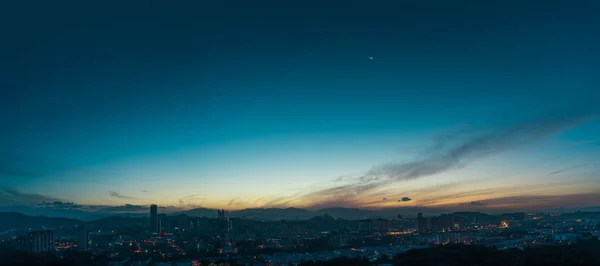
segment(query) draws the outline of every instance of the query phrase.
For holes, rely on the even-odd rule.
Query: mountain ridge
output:
[[[411,207],[406,207],[400,207],[376,209],[369,209],[338,207],[320,209],[298,208],[294,207],[280,208],[249,208],[237,210],[226,210],[226,217],[260,220],[305,220],[317,216],[321,216],[326,214],[334,217],[352,220],[371,218],[394,218],[401,214],[404,217],[415,217],[419,212],[426,216],[437,215],[445,213],[464,213],[475,212],[466,210],[462,211],[455,211],[441,208]],[[41,207],[33,207],[20,206],[16,207],[0,207],[0,213],[18,213],[34,217],[39,216],[63,218],[75,219],[83,221],[92,221],[104,218],[111,217],[143,218],[149,216],[149,207],[147,211],[129,212],[103,212],[99,211],[95,212],[76,209],[64,209]],[[183,214],[194,217],[203,217],[212,218],[217,217],[217,209],[201,207],[183,211],[165,213],[169,215],[178,215]],[[570,210],[571,212],[577,210],[581,211],[594,212],[600,211],[600,207],[594,206],[590,207]],[[497,211],[488,213],[493,215],[505,213],[506,211],[495,210]]]

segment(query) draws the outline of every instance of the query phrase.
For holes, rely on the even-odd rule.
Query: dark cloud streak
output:
[[[136,198],[120,194],[120,193],[113,191],[109,191],[109,196],[121,199],[129,199],[133,200],[136,199]]]
[[[466,205],[481,206],[485,206],[486,204],[481,202],[475,201],[471,201],[473,202],[466,203],[462,203],[459,205],[463,206]]]
[[[461,167],[481,158],[497,153],[531,144],[576,126],[594,118],[593,116],[587,115],[575,117],[563,116],[552,116],[548,115],[536,120],[523,122],[505,128],[473,130],[469,133],[462,132],[457,135],[442,139],[437,141],[432,148],[432,153],[420,160],[411,162],[392,162],[373,167],[366,175],[378,177],[384,176],[394,180],[409,180],[436,174]]]
[[[15,189],[9,188],[0,188],[0,205],[29,205],[33,206],[47,202],[58,202],[61,200],[51,197],[50,197],[35,193],[29,193],[21,192]]]
[[[562,173],[567,171],[572,170],[585,166],[589,165],[587,164],[580,164],[582,165],[577,165],[570,167],[569,167],[559,170],[550,173],[547,175],[554,175]]]
[[[230,200],[228,204],[228,207],[234,206],[238,206],[243,205],[243,202],[238,199],[239,198],[235,198],[231,200]]]
[[[495,154],[533,144],[542,140],[596,118],[598,116],[589,113],[557,112],[531,120],[524,121],[512,125],[500,127],[474,128],[459,131],[436,139],[422,159],[408,162],[391,162],[372,167],[364,176],[360,177],[358,182],[324,189],[306,194],[304,198],[320,205],[324,202],[328,205],[338,202],[343,205],[354,202],[357,196],[362,196],[380,188],[399,181],[411,180],[434,175],[463,167],[479,159]]]
[[[65,201],[56,201],[52,202],[44,202],[38,205],[41,207],[51,208],[62,209],[80,209],[84,207],[83,205],[80,205],[73,202]]]
[[[101,207],[96,211],[109,212],[140,212],[147,211],[149,207],[147,206],[139,205],[127,204],[123,204],[125,205],[117,206],[111,206]]]

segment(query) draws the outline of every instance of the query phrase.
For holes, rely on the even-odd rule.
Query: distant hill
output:
[[[0,206],[0,212],[14,212],[23,214],[31,216],[36,216],[59,217],[75,219],[86,221],[98,220],[98,219],[115,216],[128,217],[147,217],[148,215],[146,212],[142,213],[117,213],[113,212],[91,211],[87,211],[75,209],[65,209],[45,207],[14,206]]]
[[[249,208],[240,210],[229,211],[225,212],[228,217],[261,220],[289,220],[298,218],[299,219],[308,219],[316,215],[316,213],[304,209],[294,208]],[[217,209],[197,208],[176,214],[185,214],[194,217],[204,217],[213,218],[217,216]]]
[[[8,230],[9,229],[26,230],[33,229],[31,230],[49,229],[58,228],[62,226],[74,226],[82,223],[82,221],[74,219],[53,217],[39,216],[30,216],[19,213],[11,212],[0,212],[0,231]]]
[[[201,208],[197,208],[189,210],[182,212],[175,213],[172,215],[184,214],[194,217],[207,217],[212,218],[217,216],[217,209]]]
[[[361,209],[353,208],[341,208],[329,208],[318,210],[318,214],[324,215],[326,214],[337,218],[352,219],[359,219],[374,218],[385,217],[386,215],[381,212],[370,210]]]
[[[254,208],[250,209],[245,209],[231,212],[229,216],[248,219],[265,220],[283,220],[308,219],[315,216],[315,213],[304,209],[294,208]]]
[[[440,210],[417,207],[389,208],[385,209],[374,210],[354,208],[343,208],[341,207],[316,210],[311,210],[289,207],[291,208],[253,208],[231,211],[226,212],[228,217],[237,218],[241,218],[259,220],[306,220],[318,216],[327,214],[333,217],[351,220],[373,218],[391,218],[395,217],[399,214],[410,216],[416,216],[417,212],[422,212],[427,215],[433,215],[441,213]],[[198,208],[190,210],[181,213],[194,217],[205,217],[212,218],[217,216],[217,209]]]
[[[14,212],[0,212],[0,231],[11,229],[20,230],[35,230],[50,229],[54,230],[62,228],[68,229],[83,224],[99,229],[114,229],[130,227],[143,227],[148,225],[148,219],[145,217],[128,217],[118,216],[106,217],[91,221],[84,221],[76,219],[56,217],[38,216],[31,216]]]
[[[16,212],[27,215],[32,216],[62,217],[67,218],[77,219],[84,220],[91,220],[98,219],[104,217],[111,216],[107,214],[93,212],[89,212],[81,210],[73,209],[68,209],[50,208],[40,207],[18,206],[0,206],[0,212]]]
[[[130,217],[112,216],[114,217],[109,217],[85,223],[93,225],[95,228],[110,229],[115,229],[120,228],[131,227],[135,226],[140,227],[148,226],[149,222],[149,218]]]
[[[251,208],[226,212],[226,217],[259,220],[307,220],[317,216],[329,215],[336,219],[356,220],[361,219],[393,218],[399,215],[406,217],[415,217],[419,213],[428,216],[438,215],[444,213],[453,213],[443,209],[419,207],[404,207],[377,209],[344,208],[340,207],[315,210],[289,207],[291,208]],[[26,227],[30,224],[34,226],[46,224],[53,225],[48,219],[52,217],[58,217],[69,220],[90,222],[105,221],[114,225],[119,226],[119,218],[128,218],[120,221],[127,221],[123,225],[145,224],[149,214],[149,208],[147,212],[129,213],[97,212],[88,212],[80,210],[22,207],[0,207],[0,229],[5,228],[6,221],[18,221],[25,219],[24,223],[16,224],[21,227]],[[200,217],[213,218],[217,217],[217,209],[203,208],[196,208],[182,212],[166,213],[170,216],[180,215],[184,214],[191,217]],[[496,219],[500,216],[477,212],[463,211],[465,212],[452,212],[468,220],[488,221]],[[593,216],[600,213],[600,207],[590,207],[579,210]],[[42,217],[42,221],[28,222],[26,217]],[[1,219],[5,215],[7,220]],[[15,216],[18,214],[26,216]]]
[[[592,207],[587,207],[580,209],[579,210],[579,211],[590,212],[600,212],[600,206],[590,206]]]

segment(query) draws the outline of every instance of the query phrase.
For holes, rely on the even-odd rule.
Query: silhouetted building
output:
[[[150,206],[150,225],[152,233],[156,234],[160,233],[159,227],[159,223],[157,215],[159,213],[157,212],[158,208],[156,204],[155,206],[154,204]]]
[[[174,229],[174,223],[173,219],[172,219],[167,216],[166,217],[164,220],[163,232],[166,233],[170,234],[173,233]]]
[[[192,219],[188,220],[188,230],[191,232],[200,232],[201,228],[201,222],[197,219]]]
[[[379,232],[385,233],[389,232],[389,220],[385,219],[378,219],[377,221],[377,225]]]
[[[167,234],[172,234],[176,232],[179,228],[179,220],[175,218],[171,217],[165,216],[164,220],[163,232]]]
[[[502,214],[502,219],[509,220],[517,221],[521,221],[524,220],[525,216],[525,213],[520,212],[518,213],[506,213]]]
[[[158,233],[162,235],[164,235],[166,226],[167,226],[167,218],[166,214],[159,214],[157,219]]]
[[[422,213],[418,213],[417,218],[415,222],[416,231],[420,233],[427,231],[427,224],[426,220],[423,216]]]
[[[358,226],[358,230],[363,232],[372,231],[373,229],[373,224],[372,220],[368,219],[367,220],[363,220],[359,221]]]
[[[48,230],[44,231],[38,231],[29,233],[27,241],[28,245],[27,248],[29,252],[37,253],[55,251],[55,246],[54,235],[52,231]]]
[[[326,236],[328,240],[328,244],[333,247],[336,248],[346,246],[349,238],[349,231],[345,228],[343,228],[337,231],[333,231],[326,234]]]
[[[231,238],[231,234],[233,229],[232,226],[232,220],[226,217],[225,216],[225,211],[224,209],[222,210],[218,210],[218,217],[216,220],[216,229],[219,234],[226,238]]]
[[[416,224],[416,228],[419,233],[428,232],[433,232],[448,231],[459,230],[462,222],[462,217],[457,216],[450,214],[443,214],[440,216],[428,217],[424,218],[420,212],[417,217]]]
[[[78,232],[78,248],[81,250],[86,250],[88,246],[88,240],[89,242],[87,227],[86,229],[85,225],[81,225]]]
[[[478,241],[479,238],[476,231],[451,231],[453,232],[448,232],[440,233],[436,234],[436,242],[439,243],[460,243],[469,244],[473,242]]]
[[[179,228],[179,220],[175,217],[170,217],[165,214],[159,214],[158,217],[158,222],[159,232],[161,235],[172,234],[176,232]]]

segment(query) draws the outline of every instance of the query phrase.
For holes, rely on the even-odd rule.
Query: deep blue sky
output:
[[[186,1],[173,3],[155,1],[35,2],[14,1],[0,4],[1,41],[0,46],[0,187],[7,189],[0,199],[0,205],[39,204],[40,198],[108,205],[158,203],[186,208],[199,205],[234,208],[266,206],[396,206],[396,197],[409,196],[414,200],[405,204],[428,206],[488,200],[490,208],[514,203],[493,201],[502,198],[552,197],[552,203],[585,208],[599,198],[598,171],[600,124],[595,118],[600,91],[600,15],[600,2],[592,1],[500,1],[234,1]],[[472,139],[481,152],[458,155],[456,164],[447,165],[446,154],[430,157],[421,151],[434,146],[435,153],[453,149],[435,146],[437,136],[449,133],[468,144]],[[341,181],[353,190],[361,176],[375,174],[387,184],[357,194],[349,201],[325,194],[339,176],[353,175]],[[425,189],[460,183],[450,191],[465,194],[459,198],[448,196],[448,190],[424,193]],[[433,171],[416,171],[411,162],[422,162]],[[479,134],[493,136],[492,141],[477,144]],[[483,197],[478,191],[507,186]],[[499,141],[497,135],[517,136]]]

